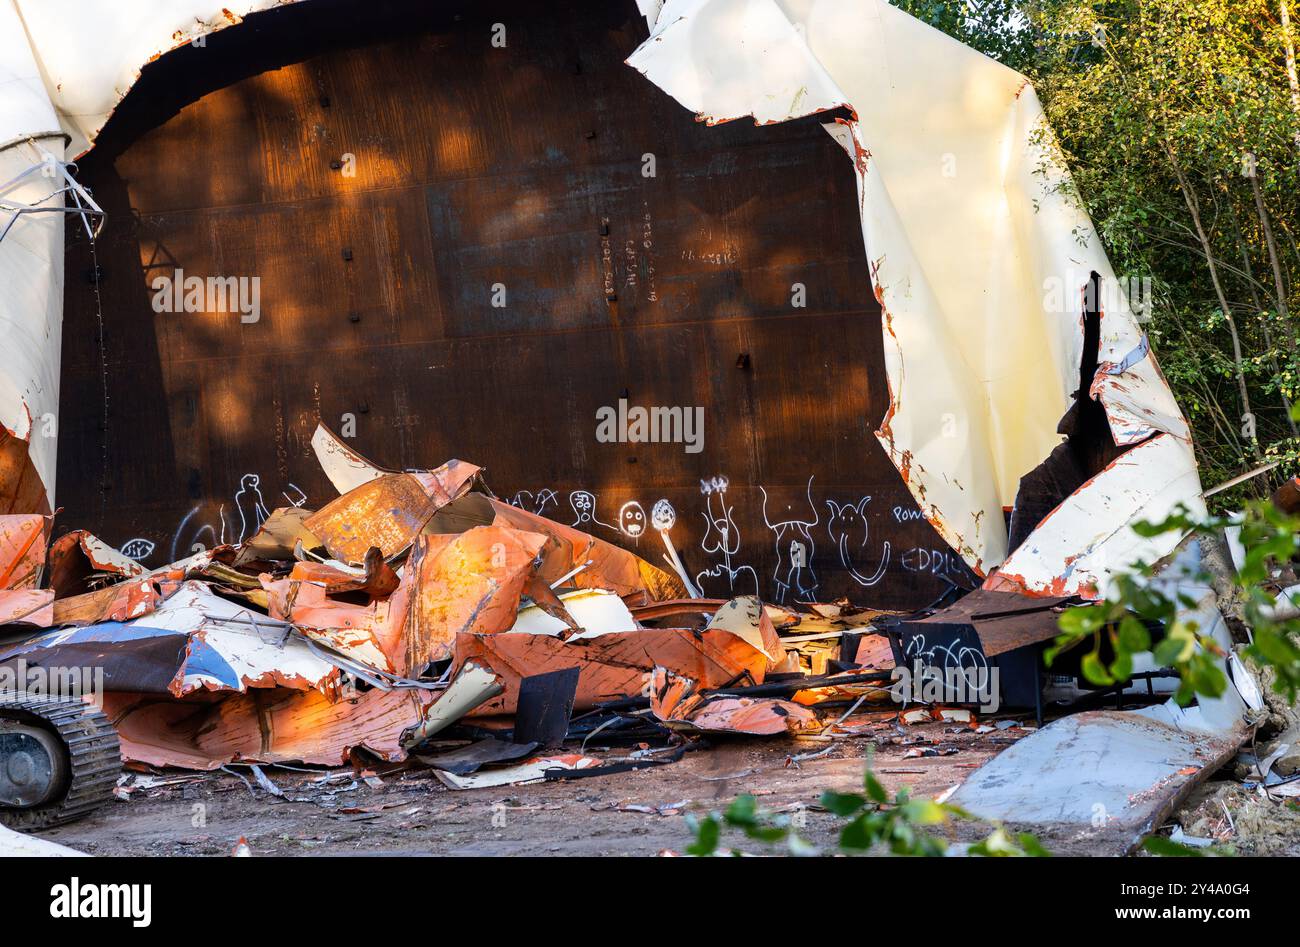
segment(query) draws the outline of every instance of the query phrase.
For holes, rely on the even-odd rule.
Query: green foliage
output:
[[[1017,0],[895,0],[894,5],[919,19],[1012,68],[1022,70],[1032,65],[1034,54],[1033,35],[1022,12],[1025,4]]]
[[[1191,424],[1204,481],[1216,484],[1266,461],[1280,460],[1274,479],[1296,474],[1300,443],[1289,409],[1300,393],[1300,355],[1296,322],[1300,281],[1300,115],[1292,102],[1285,64],[1287,50],[1300,36],[1300,3],[1290,0],[1290,32],[1283,29],[1279,0],[902,0],[902,9],[1027,75],[1033,81],[1060,150],[1073,175],[1071,195],[1084,203],[1096,230],[1075,235],[1082,243],[1100,238],[1118,275],[1151,278],[1155,297],[1146,330],[1180,405]],[[1269,479],[1260,477],[1213,498],[1219,510],[1233,509],[1248,497],[1268,495]]]
[[[864,776],[863,793],[824,792],[820,799],[821,808],[843,821],[838,838],[838,851],[847,854],[867,854],[880,849],[899,856],[940,856],[946,853],[948,842],[931,831],[958,819],[971,821],[974,817],[958,807],[925,799],[914,799],[906,788],[892,797],[874,775],[869,762]],[[692,820],[696,838],[686,850],[689,855],[745,854],[734,848],[720,849],[724,829],[738,830],[748,839],[769,847],[783,845],[791,855],[816,855],[821,853],[799,835],[791,817],[761,809],[753,795],[741,795],[723,811]],[[990,857],[1026,856],[1043,857],[1049,854],[1034,836],[1028,833],[1012,835],[996,823],[988,837],[967,848],[967,854]]]
[[[1160,857],[1233,857],[1236,853],[1232,846],[1220,846],[1214,845],[1202,848],[1186,845],[1163,836],[1152,835],[1143,840],[1143,849],[1149,854]]]
[[[1151,583],[1152,568],[1142,566],[1131,573],[1118,575],[1105,602],[1066,610],[1059,619],[1060,633],[1043,657],[1050,666],[1063,651],[1091,642],[1092,648],[1081,658],[1081,672],[1092,685],[1105,686],[1126,681],[1132,673],[1132,655],[1151,649],[1156,663],[1177,670],[1181,681],[1175,697],[1184,706],[1198,694],[1218,698],[1228,685],[1220,664],[1222,651],[1214,641],[1201,635],[1194,622],[1178,617],[1180,606],[1190,607],[1196,604],[1186,599],[1178,601],[1158,583]],[[1170,532],[1211,538],[1229,527],[1237,527],[1245,558],[1232,580],[1243,622],[1251,629],[1252,642],[1245,652],[1258,663],[1275,669],[1274,687],[1293,702],[1300,690],[1300,618],[1288,616],[1267,584],[1277,570],[1290,569],[1291,560],[1300,553],[1300,520],[1278,510],[1270,500],[1248,502],[1242,515],[1194,519],[1182,508],[1163,521],[1134,523],[1132,529],[1147,538]],[[1152,647],[1152,638],[1144,621],[1164,626],[1164,637]],[[1108,664],[1103,660],[1101,644],[1105,637],[1113,656]],[[1212,577],[1203,573],[1195,578],[1208,584]]]

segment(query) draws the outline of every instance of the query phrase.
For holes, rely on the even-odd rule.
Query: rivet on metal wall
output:
[[[749,370],[751,361],[749,353],[740,353],[737,358],[736,363],[736,367],[741,370]]]
[[[349,313],[349,321],[352,323],[359,323],[361,320],[361,315],[355,312]]]
[[[345,261],[352,261],[353,257],[353,252],[350,247],[346,247],[342,249],[342,256]]]

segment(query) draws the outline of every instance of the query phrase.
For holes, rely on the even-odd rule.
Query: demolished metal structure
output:
[[[826,126],[854,162],[871,281],[882,306],[892,405],[877,434],[920,505],[945,539],[982,575],[1000,567],[1004,578],[1033,593],[1096,595],[1113,571],[1169,553],[1177,539],[1139,540],[1126,525],[1142,515],[1155,520],[1180,501],[1194,510],[1203,507],[1189,431],[1124,295],[1101,317],[1100,367],[1087,393],[1105,406],[1116,445],[1142,445],[1071,497],[1008,559],[1002,509],[1014,506],[1019,480],[1058,446],[1057,424],[1071,406],[1083,349],[1082,298],[1094,272],[1112,287],[1117,281],[1090,222],[1069,191],[1068,171],[1053,145],[1037,96],[1025,78],[878,0],[669,0],[631,64],[710,124],[749,117],[761,125],[848,107],[853,117]],[[1063,304],[1055,311],[1045,302],[1054,282]]]
[[[627,62],[710,126],[749,117],[759,126],[842,112],[825,126],[854,174],[865,254],[855,272],[878,302],[889,402],[875,434],[925,518],[991,591],[1091,598],[1104,593],[1111,573],[1170,553],[1179,537],[1139,538],[1127,524],[1183,506],[1203,510],[1189,432],[1123,294],[1107,293],[1094,352],[1089,350],[1087,288],[1117,283],[1087,216],[1069,196],[1069,174],[1054,149],[1033,89],[1020,77],[878,0],[672,0],[638,5],[652,32]],[[264,510],[260,491],[236,538],[213,532],[218,549],[149,574],[87,534],[61,541],[58,590],[33,599],[21,578],[1,583],[5,613],[47,626],[86,625],[41,635],[5,652],[5,661],[107,643],[124,669],[107,702],[130,760],[208,769],[234,760],[341,762],[357,749],[394,761],[453,722],[516,713],[525,679],[578,666],[574,708],[586,710],[637,694],[649,680],[653,714],[676,730],[779,734],[822,726],[808,703],[880,690],[860,676],[810,680],[789,699],[727,692],[740,679],[755,687],[794,661],[755,598],[708,609],[705,627],[615,627],[630,610],[601,610],[601,628],[585,630],[563,603],[576,592],[609,593],[631,606],[662,606],[698,592],[691,584],[592,534],[601,523],[593,495],[573,500],[572,527],[492,497],[474,465],[454,460],[433,471],[384,471],[317,427],[309,439],[329,481],[344,494],[311,514]],[[15,181],[10,200],[52,208],[77,189],[61,159],[87,151],[148,61],[279,2],[242,3],[233,11],[192,0],[135,3],[127,16],[72,18],[61,0],[0,0],[0,181]],[[43,516],[53,512],[63,285],[63,213],[17,215],[0,243],[0,326],[14,342],[0,353],[0,496],[22,537],[46,539]],[[1177,744],[1176,781],[1154,773],[1161,794],[1187,784],[1243,737],[1251,723],[1242,713],[1214,716],[1076,718],[1032,738],[968,784],[971,809],[1012,817],[1025,803],[998,797],[1000,769],[1033,766],[1096,732],[1136,732],[1134,754]],[[1104,408],[1112,457],[1010,548],[1004,520],[1028,477],[1060,447],[1063,419],[1092,399]],[[822,521],[807,478],[811,520],[761,493],[763,522],[776,538],[775,584],[793,600],[815,594],[782,549]],[[702,481],[718,562],[695,577],[734,579],[725,477]],[[519,765],[527,776],[597,764],[581,757],[539,757]],[[1123,813],[1125,832],[1145,831],[1157,806]],[[870,585],[843,554],[849,543],[831,527],[832,547],[860,586]],[[49,154],[62,178],[53,195],[37,186]],[[347,701],[335,693],[345,673],[372,685]],[[684,570],[667,532],[676,514],[658,524],[672,569]],[[418,679],[432,664],[447,661],[450,685]],[[1040,787],[1039,802],[1050,809],[1075,790]],[[645,532],[645,509],[620,540],[636,547]],[[227,599],[241,596],[268,611],[264,621]],[[462,787],[512,779],[452,774]],[[124,580],[99,591],[86,585],[99,572]],[[1155,724],[1171,729],[1169,740],[1142,741]],[[90,278],[98,296],[100,272],[92,241]],[[254,579],[250,567],[261,560],[278,564]],[[1043,298],[1055,280],[1059,306]],[[195,579],[221,584],[224,599]],[[847,507],[825,500],[835,518]]]
[[[1033,90],[1021,77],[877,0],[842,3],[757,0],[678,0],[642,6],[654,32],[628,62],[710,124],[748,117],[763,125],[840,110],[849,114],[825,126],[846,151],[857,180],[861,221],[868,257],[859,270],[881,304],[890,403],[877,435],[927,519],[979,576],[1000,569],[999,588],[1091,595],[1109,571],[1168,551],[1166,540],[1137,540],[1123,525],[1138,515],[1155,517],[1177,502],[1196,508],[1200,491],[1187,429],[1121,292],[1102,315],[1098,369],[1087,393],[1104,405],[1116,445],[1135,448],[1098,474],[1008,558],[1002,510],[1014,506],[1018,481],[1058,445],[1057,423],[1070,406],[1084,341],[1078,297],[1094,271],[1110,287],[1117,282],[1086,216],[1068,196],[1068,175],[1054,151]],[[172,0],[136,4],[111,16],[67,16],[59,3],[10,0],[3,7],[10,49],[0,59],[14,78],[2,108],[5,169],[25,170],[65,137],[69,156],[87,151],[146,63],[280,2],[247,2],[228,7]],[[5,485],[12,510],[48,509],[53,497],[54,435],[32,437],[36,421],[57,417],[61,219],[52,217],[18,228],[0,256],[12,290],[2,302],[14,337],[31,340],[5,353],[0,418],[14,443]],[[1053,281],[1059,284],[1059,309],[1044,303]],[[44,499],[34,506],[31,475],[43,486]]]

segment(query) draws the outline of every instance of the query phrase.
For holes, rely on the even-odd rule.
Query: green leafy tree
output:
[[[1150,278],[1154,289],[1148,334],[1178,400],[1191,422],[1203,479],[1214,484],[1266,462],[1279,461],[1273,479],[1295,474],[1300,443],[1290,409],[1300,390],[1300,349],[1296,325],[1300,215],[1300,91],[1295,80],[1294,32],[1286,0],[1019,0],[986,4],[961,0],[906,0],[901,8],[1031,77],[1074,180],[1072,193],[1090,213],[1097,232],[1077,235],[1080,241],[1101,240],[1118,274]],[[1259,477],[1214,498],[1220,509],[1231,509],[1248,497],[1268,495],[1269,479]]]

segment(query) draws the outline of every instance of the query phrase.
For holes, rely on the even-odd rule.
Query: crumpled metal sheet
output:
[[[763,604],[756,596],[740,596],[719,607],[707,625],[707,629],[728,631],[762,652],[775,664],[783,661],[786,655],[783,645]]]
[[[1265,708],[1257,680],[1232,651],[1232,640],[1212,589],[1201,583],[1199,545],[1194,542],[1184,547],[1155,581],[1180,602],[1178,620],[1192,623],[1230,658],[1219,661],[1230,683],[1220,698],[1200,695],[1192,706],[1181,708],[1173,701],[1132,711],[1095,711],[1063,717],[1014,744],[971,775],[951,797],[952,802],[982,817],[1033,826],[1050,848],[1057,842],[1088,841],[1090,851],[1119,855],[1133,849],[1168,816],[1189,791],[1228,761],[1250,734]]]
[[[497,526],[481,526],[456,536],[423,535],[418,538],[407,566],[408,575],[413,584],[406,631],[407,667],[421,668],[450,656],[458,634],[497,634],[514,626],[525,588],[536,567],[537,558],[547,539],[544,535]]]
[[[561,754],[557,755],[533,757],[520,763],[508,766],[481,770],[462,775],[440,769],[435,771],[436,777],[449,788],[455,790],[490,788],[512,785],[525,785],[545,781],[548,772],[558,770],[577,770],[593,768],[600,765],[600,760],[578,754]]]
[[[430,520],[428,528],[431,533],[459,533],[476,525],[503,525],[520,531],[537,533],[547,537],[537,574],[548,586],[563,580],[566,587],[611,590],[636,605],[685,597],[685,588],[679,577],[656,567],[627,550],[589,534],[476,492],[447,505]]]
[[[1090,599],[1103,596],[1113,574],[1138,561],[1153,562],[1169,551],[1166,547],[1182,538],[1172,532],[1158,545],[1134,532],[1127,524],[1139,520],[1159,522],[1181,505],[1195,515],[1208,516],[1189,443],[1163,432],[1127,451],[1052,511],[987,581],[986,588],[1058,596],[1079,595]]]
[[[323,548],[319,539],[306,527],[306,521],[314,512],[298,507],[282,507],[274,510],[253,535],[244,541],[233,563],[237,566],[245,565],[260,559],[292,559],[299,544],[308,552]]]
[[[650,37],[627,62],[710,124],[749,116],[762,125],[846,107],[853,115],[828,126],[856,170],[870,282],[881,306],[891,405],[876,434],[928,519],[976,571],[985,576],[1003,561],[1007,549],[1002,509],[1013,504],[1019,478],[1046,458],[1061,439],[1055,431],[1077,385],[1083,345],[1083,289],[1094,270],[1112,288],[1116,278],[1084,211],[1067,198],[1069,175],[1053,144],[1034,91],[1025,78],[879,0],[667,0]],[[1134,445],[1158,433],[1174,444],[1118,470],[1110,480],[1155,480],[1193,507],[1200,491],[1188,428],[1121,293],[1102,315],[1098,373],[1089,393],[1103,404],[1117,445]],[[1103,520],[1110,538],[1087,552],[1092,565],[1120,568],[1139,556],[1152,561],[1172,549],[1176,536],[1140,540],[1123,526],[1134,508],[1109,506],[1101,496],[1086,501]],[[1020,557],[1019,581],[1028,590],[1050,592],[1080,550],[1057,532],[1073,524],[1063,517],[1042,526],[1037,558]],[[1095,481],[1079,493],[1098,493]]]
[[[362,749],[388,762],[399,762],[407,757],[398,740],[401,732],[419,718],[431,695],[421,689],[371,690],[358,693],[354,698],[337,700],[317,690],[272,689],[240,694],[196,694],[184,700],[137,694],[109,692],[103,706],[118,731],[125,759],[155,766],[172,766],[208,771],[233,762],[295,762],[331,766],[346,764],[355,750]]]
[[[508,634],[482,635],[458,634],[454,649],[458,668],[471,662],[494,671],[504,690],[471,711],[471,717],[515,713],[522,679],[529,676],[576,667],[581,668],[574,707],[577,711],[642,693],[655,667],[661,665],[697,682],[701,688],[716,688],[737,683],[762,683],[773,662],[766,653],[740,637],[725,630],[644,629],[627,632],[614,632],[566,641],[550,635]]]
[[[1094,853],[1124,854],[1156,828],[1196,784],[1235,754],[1246,734],[1245,728],[1223,732],[1186,729],[1139,712],[1097,711],[1069,715],[1012,745],[970,776],[949,801],[980,816],[1010,823],[1058,828],[1063,835],[1087,838]]]
[[[538,555],[546,537],[505,527],[478,527],[457,535],[422,534],[416,537],[399,585],[391,595],[365,605],[329,598],[341,585],[320,581],[323,565],[299,563],[286,579],[261,578],[271,615],[294,623],[312,638],[356,660],[384,672],[410,676],[449,656],[457,633],[495,634],[511,628],[536,568]]]
[[[139,0],[110,3],[84,3],[77,0],[4,0],[0,7],[14,6],[21,17],[18,36],[27,36],[40,67],[45,88],[64,132],[70,137],[69,153],[77,157],[87,151],[106,121],[136,81],[142,68],[168,51],[240,22],[250,14],[294,2],[290,0]]]
[[[45,563],[46,518],[37,514],[22,515],[0,515],[0,590],[33,589],[38,588]]]
[[[304,642],[290,635],[290,629],[263,616],[257,616],[244,607],[217,596],[202,582],[187,582],[145,617],[124,622],[104,621],[81,628],[49,632],[0,651],[0,661],[8,661],[34,653],[94,653],[96,648],[116,655],[127,664],[134,660],[133,650],[148,650],[153,639],[182,637],[187,642],[165,682],[164,693],[176,698],[198,691],[243,692],[251,688],[327,689],[338,679],[338,668],[315,655]]]
[[[23,623],[43,627],[53,624],[54,618],[53,604],[55,595],[51,590],[29,589],[18,590],[0,590],[0,625],[11,623]]]
[[[262,582],[268,598],[268,610],[271,617],[292,622],[309,637],[346,656],[385,673],[408,674],[404,636],[411,589],[410,584],[399,585],[398,590],[386,599],[364,605],[331,599],[325,586],[290,575],[287,579],[273,580],[264,574]]]
[[[311,442],[316,457],[327,477],[340,494],[344,494],[366,483],[397,472],[379,467],[354,450],[323,424],[318,423]]]
[[[672,728],[691,732],[764,736],[821,731],[822,725],[817,715],[806,707],[788,700],[727,696],[709,697],[698,692],[698,683],[659,666],[652,673],[650,693],[650,707],[655,717]]]
[[[0,857],[6,858],[17,857],[89,857],[84,853],[51,841],[18,833],[0,825]]]
[[[148,570],[144,567],[85,530],[75,530],[61,536],[51,544],[47,558],[49,569],[49,584],[60,598],[81,594],[91,589],[91,582],[96,577],[110,577],[129,578],[142,575]]]
[[[482,468],[457,460],[451,460],[435,470],[391,474],[364,483],[329,503],[304,521],[305,527],[321,540],[331,556],[347,563],[361,563],[370,547],[378,547],[386,558],[405,550],[437,511],[474,488]]]
[[[50,625],[63,625],[83,626],[106,621],[124,622],[142,617],[152,612],[180,586],[177,581],[143,577],[124,581],[90,592],[64,598],[56,598],[53,605],[53,616]]]

